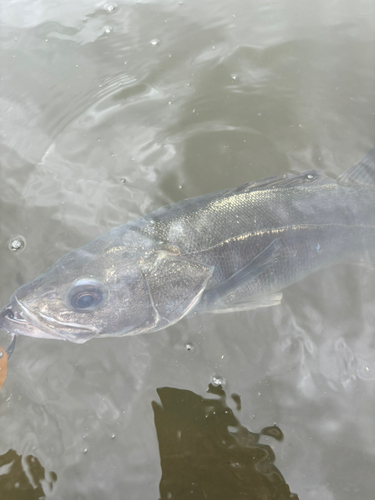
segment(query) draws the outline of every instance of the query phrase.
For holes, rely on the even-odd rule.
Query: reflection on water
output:
[[[29,455],[24,458],[11,449],[6,453],[0,456],[0,486],[1,500],[37,500],[44,499],[48,493],[52,493],[53,485],[57,481],[57,476],[53,471],[46,474],[44,468],[36,457]]]
[[[274,464],[275,456],[271,446],[258,443],[261,434],[271,436],[279,440],[283,437],[280,429],[275,426],[265,428],[260,434],[254,433],[241,425],[226,402],[225,393],[221,386],[214,387],[211,383],[207,392],[217,397],[204,398],[191,391],[166,387],[157,389],[162,405],[153,402],[156,429],[158,438],[162,472],[160,487],[161,500],[206,499],[224,500],[245,498],[251,500],[277,500],[298,499],[297,495],[292,494],[282,475]],[[234,399],[238,407],[239,398],[236,394]]]

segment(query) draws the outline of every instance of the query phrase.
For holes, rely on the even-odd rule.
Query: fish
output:
[[[283,289],[301,280],[315,271],[345,259],[358,260],[373,268],[373,252],[375,241],[375,147],[365,157],[335,180],[316,170],[268,178],[245,184],[239,187],[175,202],[137,219],[114,228],[82,247],[69,252],[37,278],[17,289],[0,313],[0,328],[14,335],[25,335],[38,338],[59,339],[82,343],[93,338],[115,337],[155,332],[175,324],[183,318],[204,313],[231,313],[280,304]]]

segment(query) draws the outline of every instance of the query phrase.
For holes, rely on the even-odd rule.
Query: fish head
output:
[[[36,279],[22,286],[11,296],[10,303],[0,313],[0,327],[10,333],[42,338],[64,339],[80,344],[94,337],[123,336],[157,330],[175,322],[188,312],[199,298],[210,275],[209,268],[182,259],[175,251],[160,250],[147,239],[142,241],[138,237],[126,238],[116,241],[113,234],[108,233],[85,246],[69,252]]]
[[[92,253],[85,249],[79,249],[68,253],[36,279],[20,287],[12,296],[9,303],[0,314],[0,327],[10,332],[35,337],[63,339],[78,343],[82,343],[94,337],[115,334],[120,331],[124,334],[137,329],[147,320],[148,314],[146,305],[149,300],[148,291],[137,263],[131,261],[115,266],[113,257],[106,266],[103,257]]]

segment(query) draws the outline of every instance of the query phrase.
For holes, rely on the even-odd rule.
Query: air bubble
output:
[[[112,27],[108,26],[107,26],[104,28],[104,32],[108,34],[112,31]]]
[[[150,41],[151,45],[155,46],[159,44],[160,42],[160,40],[156,38]]]
[[[21,236],[15,236],[13,237],[12,237],[9,243],[9,249],[14,252],[18,252],[22,251],[25,247],[26,243],[25,239]]]
[[[111,4],[109,5],[105,8],[109,11],[107,12],[111,12],[111,13],[115,11],[117,7],[117,5],[115,4]]]
[[[84,455],[85,454],[88,452],[88,448],[84,448],[83,451]]]
[[[185,346],[186,350],[191,351],[195,348],[194,347],[193,344],[189,343],[188,342]]]
[[[307,176],[306,176],[308,180],[311,180],[315,177],[311,174],[307,174]]]
[[[16,239],[17,240],[15,240],[11,242],[11,246],[12,250],[17,250],[22,247],[22,243],[21,241]]]
[[[232,80],[235,80],[233,81],[237,80],[238,76],[237,78],[237,75],[233,74],[234,75],[231,75]]]
[[[225,385],[225,381],[223,377],[217,376],[213,376],[211,381],[213,386],[215,387],[219,387],[219,386],[223,387]]]

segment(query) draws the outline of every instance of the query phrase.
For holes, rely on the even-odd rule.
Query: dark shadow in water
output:
[[[259,444],[260,434],[269,435],[279,440],[283,438],[281,430],[275,426],[265,428],[259,435],[251,432],[240,424],[226,403],[225,393],[222,388],[209,385],[208,393],[217,397],[204,398],[190,391],[165,387],[157,390],[162,405],[152,402],[161,461],[162,473],[160,484],[161,500],[237,500],[241,499],[256,500],[298,500],[298,496],[291,493],[282,475],[274,464],[275,456],[270,446]],[[234,395],[233,400],[239,405],[239,396]]]
[[[37,458],[29,455],[25,458],[17,454],[14,450],[10,449],[7,453],[0,455],[0,496],[1,500],[40,500],[46,498],[46,493],[52,492],[53,483],[58,479],[54,472],[47,473],[48,478],[46,477],[45,470],[42,466]]]

